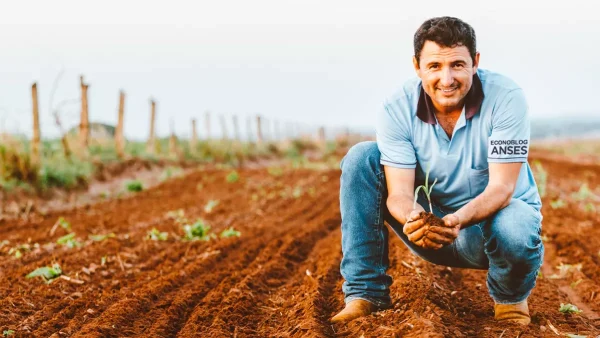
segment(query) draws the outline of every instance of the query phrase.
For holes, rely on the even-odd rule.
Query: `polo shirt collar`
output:
[[[465,98],[465,105],[464,109],[466,114],[466,119],[470,119],[479,112],[484,96],[481,80],[476,73],[473,77],[473,82],[471,87]],[[424,122],[434,125],[436,124],[435,109],[430,97],[425,93],[422,84],[417,108],[417,116]]]

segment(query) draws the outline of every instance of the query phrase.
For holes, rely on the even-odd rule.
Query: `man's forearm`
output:
[[[501,209],[507,206],[510,202],[514,190],[515,189],[505,185],[488,185],[484,191],[474,199],[454,213],[458,217],[463,228],[476,224],[488,218]]]
[[[390,213],[396,220],[402,224],[406,223],[408,217],[413,209],[413,203],[414,205],[413,197],[408,195],[397,195],[388,197],[386,204]],[[417,203],[416,210],[425,210]]]

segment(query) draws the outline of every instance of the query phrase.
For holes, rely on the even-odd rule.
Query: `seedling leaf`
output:
[[[62,270],[58,264],[53,264],[53,266],[51,267],[41,267],[36,269],[30,273],[25,277],[28,279],[37,277],[41,277],[48,283],[49,283],[54,279],[58,277],[62,274]]]
[[[126,183],[126,187],[127,191],[132,192],[139,192],[143,190],[143,186],[142,182],[138,180],[133,180],[135,181],[130,181]]]
[[[194,241],[197,240],[209,241],[211,238],[215,238],[214,234],[209,233],[211,227],[209,225],[205,224],[203,220],[197,220],[194,224],[190,225],[184,225],[185,239]]]
[[[233,228],[234,227],[230,227],[230,228],[223,230],[221,234],[220,235],[221,238],[225,238],[234,237],[232,236],[240,237],[241,233]]]
[[[219,200],[209,200],[204,208],[204,211],[207,213],[211,213],[214,208],[215,207],[219,204]]]
[[[114,233],[110,233],[111,234],[88,235],[90,236],[87,237],[93,241],[98,242],[99,242],[103,241],[109,238],[114,238],[116,235]]]
[[[72,248],[81,246],[81,245],[75,238],[76,234],[73,232],[59,238],[56,243],[60,245],[66,246],[71,249]]]
[[[166,232],[161,232],[155,228],[151,229],[153,230],[148,231],[147,238],[154,241],[166,241],[168,238],[168,233]]]
[[[6,337],[13,335],[16,332],[13,330],[4,330],[3,332],[3,336]]]
[[[239,179],[239,174],[234,170],[227,175],[226,180],[229,183],[234,183],[238,181]]]
[[[561,305],[559,309],[559,312],[567,314],[574,314],[572,313],[578,314],[583,312],[583,311],[578,309],[575,305],[569,303],[565,304],[561,303]]]

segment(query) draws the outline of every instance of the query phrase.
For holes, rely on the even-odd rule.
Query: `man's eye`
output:
[[[465,66],[462,64],[455,64],[454,67],[457,68],[462,68]]]
[[[430,65],[429,69],[430,68],[431,69],[435,69],[439,68],[439,65]]]

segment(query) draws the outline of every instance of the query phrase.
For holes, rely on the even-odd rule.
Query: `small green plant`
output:
[[[15,331],[13,330],[4,330],[3,332],[3,336],[6,337],[13,335],[14,335]]]
[[[594,196],[594,195],[587,184],[588,183],[584,183],[577,192],[572,194],[572,197],[576,200],[580,202],[583,202]]]
[[[229,183],[234,183],[238,181],[239,179],[239,174],[235,170],[231,172],[226,176],[226,181]]]
[[[206,205],[205,204],[204,211],[207,213],[211,213],[214,208],[219,204],[219,200],[209,200]]]
[[[166,232],[161,232],[155,228],[151,229],[153,230],[148,231],[147,235],[147,239],[149,239],[155,241],[166,241],[168,238],[168,233]]]
[[[591,203],[586,203],[584,210],[588,213],[594,213],[596,212],[596,208],[594,204],[590,202]]]
[[[197,240],[208,241],[211,239],[217,237],[213,233],[209,233],[211,228],[209,225],[205,224],[203,220],[197,220],[194,224],[190,225],[184,225],[185,239],[188,240],[195,241]]]
[[[558,199],[554,201],[549,202],[552,209],[558,209],[562,208],[566,206],[566,204],[562,199]]]
[[[19,259],[23,256],[23,252],[27,252],[31,251],[31,245],[27,243],[25,244],[21,244],[14,247],[9,250],[8,255],[14,255],[15,259]],[[34,248],[40,247],[38,243],[34,244]]]
[[[58,225],[62,228],[67,231],[72,231],[70,223],[67,221],[62,217],[60,217],[57,221]]]
[[[417,209],[416,208],[418,197],[418,193],[422,188],[425,193],[426,197],[429,203],[429,209],[432,214],[433,212],[432,205],[430,195],[433,189],[433,188],[437,182],[437,177],[434,181],[430,188],[428,184],[429,176],[429,167],[426,172],[426,175],[424,185],[422,185],[418,186],[415,190],[414,197],[413,209]]]
[[[0,242],[0,249],[5,246],[9,245],[11,243],[7,240],[4,240]]]
[[[565,304],[561,303],[559,310],[559,312],[566,314],[578,314],[583,312],[583,311],[578,309],[575,305],[569,303]]]
[[[227,238],[237,236],[235,237],[240,237],[241,235],[241,233],[233,228],[234,227],[230,227],[230,228],[223,230],[220,235],[220,238]]]
[[[52,267],[41,267],[36,269],[27,275],[26,278],[29,279],[37,277],[42,277],[46,283],[50,283],[55,279],[61,275],[62,275],[62,271],[60,266],[58,265],[60,264],[53,264]]]
[[[533,162],[534,167],[534,171],[533,172],[537,182],[538,190],[540,197],[545,197],[546,195],[546,190],[548,174],[546,170],[543,167],[541,163],[537,160]]]
[[[59,238],[56,243],[60,245],[62,245],[68,247],[69,249],[81,246],[81,243],[76,240],[75,238],[76,234],[73,232]]]
[[[576,334],[566,333],[566,336],[569,338],[586,338],[589,336],[585,335],[580,335]]]
[[[106,256],[102,256],[101,259],[101,266],[105,266],[105,265],[107,261],[107,256],[105,255]]]
[[[574,288],[582,282],[582,279],[578,279],[577,281],[571,283],[570,286],[572,288]]]
[[[301,197],[303,193],[303,191],[302,187],[298,186],[297,186],[293,189],[292,196],[296,199],[297,199]]]
[[[117,236],[113,233],[111,233],[109,234],[90,235],[88,237],[91,241],[99,242],[103,241],[109,238],[114,238]]]
[[[132,192],[140,192],[143,190],[143,186],[142,182],[138,180],[133,180],[135,181],[130,181],[126,183],[126,187],[127,191]]]

